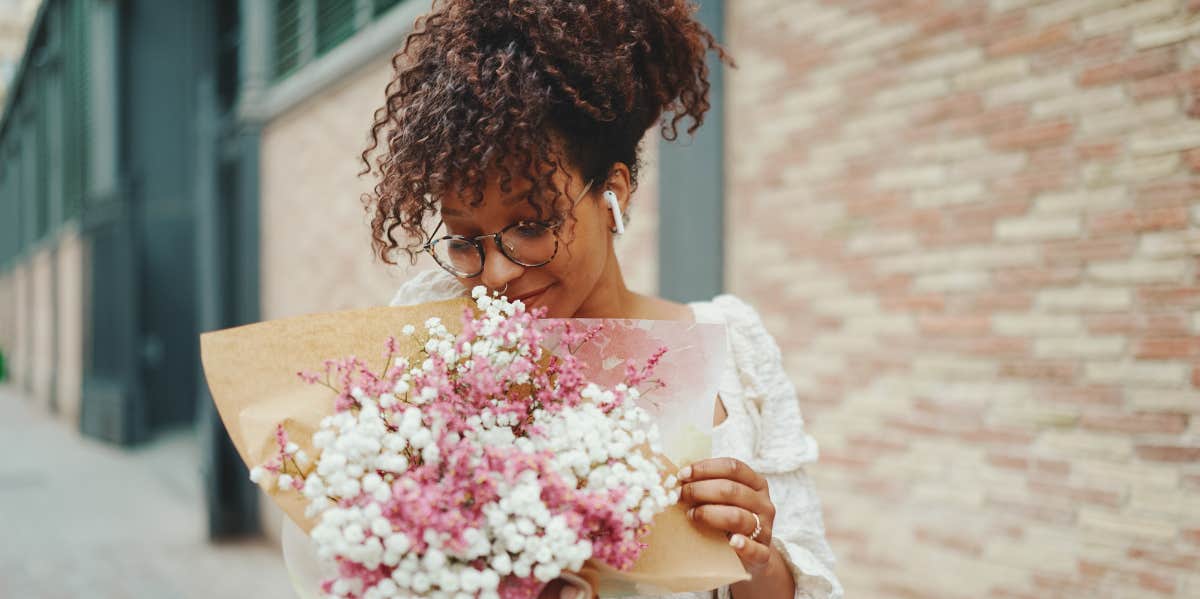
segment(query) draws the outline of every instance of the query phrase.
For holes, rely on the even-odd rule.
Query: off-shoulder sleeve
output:
[[[435,268],[419,272],[403,283],[394,295],[389,305],[394,306],[404,306],[450,299],[466,294],[466,287],[456,278],[440,268]]]
[[[754,309],[735,296],[723,295],[713,300],[713,306],[719,310],[727,324],[730,347],[738,380],[733,389],[722,388],[722,401],[741,403],[734,409],[743,410],[752,422],[753,438],[744,440],[749,465],[767,478],[771,497],[777,509],[772,542],[787,562],[796,581],[796,599],[840,599],[843,595],[841,584],[834,573],[835,557],[826,539],[820,500],[803,466],[818,460],[817,442],[806,432],[795,388],[784,370],[781,351]],[[728,597],[728,590],[723,589],[721,595]],[[725,397],[733,392],[737,397]]]

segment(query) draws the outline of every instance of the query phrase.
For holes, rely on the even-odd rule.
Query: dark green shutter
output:
[[[47,164],[49,157],[46,130],[47,113],[41,106],[45,105],[47,84],[44,69],[31,74],[27,83],[34,106],[26,111],[24,125],[27,129],[26,146],[21,149],[26,156],[31,197],[35,208],[35,228],[33,235],[35,240],[41,240],[47,235],[50,225],[50,214],[49,197],[47,191]],[[45,47],[35,50],[39,62],[45,60]]]
[[[327,53],[356,34],[361,29],[390,10],[403,3],[403,0],[371,0],[367,2],[359,0],[273,0],[273,79],[278,82],[303,67],[308,62]]]
[[[399,4],[401,0],[373,0],[373,16],[377,17],[381,15],[385,12]]]
[[[65,13],[63,43],[63,105],[62,150],[64,157],[62,166],[64,203],[63,216],[67,221],[76,218],[80,215],[87,186],[88,149],[90,145],[89,79],[89,68],[87,60],[90,55],[88,33],[87,0],[72,0],[64,6]]]
[[[355,28],[355,0],[317,0],[316,23],[316,29],[317,55],[323,54],[353,35]]]
[[[274,19],[275,23],[274,32],[274,78],[280,79],[291,73],[300,66],[301,56],[301,35],[300,0],[276,0]]]

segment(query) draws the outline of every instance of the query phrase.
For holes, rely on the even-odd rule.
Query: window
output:
[[[7,161],[0,159],[0,268],[4,268],[18,253],[20,249],[19,242],[20,236],[18,224],[20,222],[17,203],[17,196],[10,182],[13,178],[9,174],[11,167],[6,169]],[[4,149],[0,147],[0,158],[3,158]]]
[[[84,197],[87,192],[86,178],[91,129],[89,108],[89,76],[88,51],[89,45],[87,4],[79,2],[69,4],[64,35],[63,128],[62,151],[64,157],[62,167],[63,218],[68,220],[80,216]]]
[[[281,78],[294,71],[301,64],[301,41],[300,0],[276,0],[274,13],[275,31],[274,49],[275,63],[275,78]]]
[[[355,0],[317,0],[316,4],[317,10],[315,22],[316,28],[316,48],[318,54],[323,54],[347,39],[355,32]]]
[[[372,0],[373,8],[373,16],[378,17],[400,3],[400,0]]]
[[[285,78],[316,58],[329,52],[375,20],[397,6],[403,4],[403,0],[274,0],[273,78],[278,81]]]

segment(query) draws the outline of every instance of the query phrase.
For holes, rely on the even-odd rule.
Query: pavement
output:
[[[262,539],[214,544],[207,540],[198,446],[194,434],[186,431],[170,433],[132,451],[83,437],[68,424],[54,419],[9,385],[0,385],[0,599],[126,599],[225,598],[294,599],[278,546]]]

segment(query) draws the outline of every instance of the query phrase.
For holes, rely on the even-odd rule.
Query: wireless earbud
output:
[[[607,190],[602,194],[607,202],[612,213],[615,226],[615,232],[618,234],[624,234],[624,226],[623,217],[617,196],[613,190]]]

